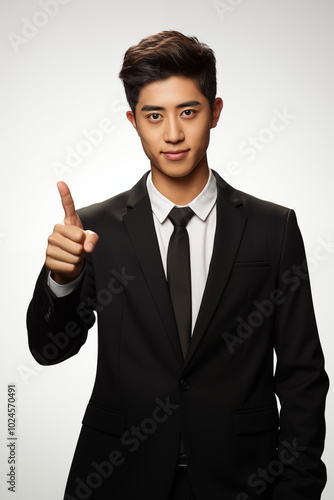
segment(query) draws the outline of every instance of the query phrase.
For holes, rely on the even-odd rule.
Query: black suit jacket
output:
[[[78,212],[84,227],[96,231],[100,237],[97,247],[86,259],[86,270],[81,286],[67,297],[56,299],[46,286],[46,269],[42,269],[28,313],[29,346],[36,360],[43,364],[58,363],[77,353],[84,342],[97,314],[98,320],[98,359],[96,380],[87,409],[68,480],[65,499],[167,500],[174,476],[181,434],[184,443],[191,483],[197,500],[246,500],[253,499],[294,500],[319,499],[326,480],[325,468],[321,460],[325,428],[324,407],[328,384],[314,314],[302,240],[293,211],[255,198],[234,189],[215,173],[218,189],[216,234],[207,283],[187,356],[183,359],[156,236],[146,184],[146,175],[129,191]],[[277,354],[277,367],[274,375],[273,349]],[[278,415],[276,395],[282,409]]]

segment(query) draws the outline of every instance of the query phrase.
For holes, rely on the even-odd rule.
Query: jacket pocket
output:
[[[87,407],[81,424],[103,432],[116,436],[121,436],[125,429],[125,415],[121,412],[103,407],[90,402]]]
[[[279,425],[279,419],[277,407],[269,407],[265,408],[262,408],[251,410],[236,411],[234,415],[234,419],[235,431],[237,435],[244,435],[253,433],[257,433],[276,430],[277,432]]]
[[[237,261],[234,263],[234,267],[241,268],[265,267],[270,267],[270,262],[268,261]]]

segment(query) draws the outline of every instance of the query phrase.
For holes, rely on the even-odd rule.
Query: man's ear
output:
[[[223,102],[221,98],[217,97],[214,102],[212,109],[212,115],[211,124],[211,128],[215,128],[219,120],[221,112],[223,108]]]
[[[133,126],[137,132],[138,134],[138,130],[137,128],[135,116],[133,112],[133,111],[130,110],[126,112],[126,116],[127,118]]]

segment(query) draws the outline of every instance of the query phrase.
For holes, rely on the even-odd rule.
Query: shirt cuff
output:
[[[83,269],[79,276],[69,283],[65,284],[59,284],[51,278],[51,271],[49,271],[47,278],[47,284],[51,290],[57,298],[65,297],[71,293],[77,288],[81,281],[82,280],[85,269]]]

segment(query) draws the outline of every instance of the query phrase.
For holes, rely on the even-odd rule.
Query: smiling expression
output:
[[[196,84],[192,79],[181,76],[172,76],[172,77],[147,84],[141,89],[135,111],[135,116],[131,111],[127,111],[127,117],[136,129],[140,138],[144,150],[151,163],[152,176],[166,176],[172,178],[185,177],[197,170],[208,170],[206,151],[209,145],[210,129],[217,125],[223,104],[221,98],[216,98],[212,110],[208,100],[201,92]]]

